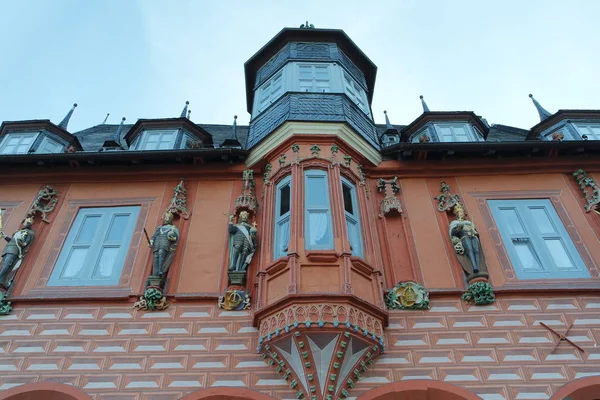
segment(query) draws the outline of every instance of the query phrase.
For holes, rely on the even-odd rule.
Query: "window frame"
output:
[[[31,150],[37,139],[40,133],[41,132],[11,132],[6,134],[5,134],[0,143],[0,155],[9,155],[24,154],[28,154]],[[28,148],[25,152],[15,152],[5,153],[3,152],[8,143],[10,139],[16,136],[20,136],[22,140],[22,138],[27,136],[32,138],[31,142]],[[14,149],[16,149],[20,144],[16,144]]]
[[[364,247],[360,214],[360,211],[356,186],[352,181],[343,176],[341,177],[342,193],[342,206],[349,242],[351,247],[352,255],[362,258],[364,258]],[[352,214],[346,210],[343,190],[346,185],[350,190],[350,198],[352,205]],[[351,236],[351,230],[349,226],[349,219],[355,226],[354,232],[357,234],[354,240]]]
[[[334,72],[332,68],[332,63],[326,62],[296,62],[293,64],[294,72],[293,86],[296,91],[306,93],[335,93],[335,85]],[[312,83],[311,90],[304,90],[300,83],[301,80],[308,80],[308,78],[301,78],[300,71],[301,67],[306,67],[311,66]],[[316,67],[326,67],[327,75],[327,79],[320,79],[316,77]],[[327,81],[328,85],[325,91],[319,89],[318,82]]]
[[[285,84],[284,67],[276,73],[265,82],[261,86],[257,91],[259,93],[256,97],[255,115],[261,113],[286,92],[285,88]],[[274,92],[273,86],[274,82],[279,79],[279,88]],[[268,95],[266,93],[268,89]]]
[[[79,208],[70,226],[48,279],[47,286],[52,288],[61,287],[83,287],[118,286],[124,270],[126,260],[140,215],[141,208],[138,204],[130,206],[86,207]],[[78,277],[71,280],[63,278],[69,257],[75,248],[85,248],[90,251],[85,257],[83,262],[84,266],[80,274],[88,277]],[[118,248],[118,252],[115,257],[116,261],[113,267],[113,272],[108,278],[93,278],[93,274],[97,270],[103,250],[107,248]],[[116,217],[124,215],[128,216],[127,224],[123,230],[123,238],[119,241],[111,241],[106,239],[112,228]],[[89,217],[99,217],[100,219],[88,243],[76,243],[84,224]],[[102,236],[105,240],[99,240]]]
[[[35,153],[44,154],[55,154],[59,153],[64,149],[64,145],[52,139],[47,136],[44,136],[40,144],[35,151]],[[55,145],[59,147],[58,151],[54,152],[42,152],[43,147],[49,144],[54,145]]]
[[[481,141],[482,139],[479,133],[475,131],[472,125],[467,122],[457,121],[455,122],[439,122],[433,123],[433,128],[437,136],[438,142],[443,143],[466,143],[476,141]],[[456,139],[456,136],[454,132],[455,127],[459,127],[457,126],[460,125],[465,129],[466,133],[467,140],[459,141],[455,140],[449,141],[443,140],[444,135],[441,135],[440,128],[450,127],[452,138]]]
[[[600,122],[585,122],[571,122],[578,134],[580,139],[583,140],[583,135],[587,135],[589,140],[600,140]],[[599,132],[597,134],[593,132],[593,129],[595,129]],[[582,132],[585,128],[588,132]]]
[[[288,175],[281,180],[277,185],[275,194],[276,198],[275,203],[275,210],[274,225],[273,256],[274,260],[287,256],[287,252],[289,247],[289,242],[291,238],[292,199],[292,182],[291,175]],[[289,210],[285,213],[279,216],[281,205],[281,191],[287,186],[290,190],[289,197]],[[282,222],[286,222],[283,220],[287,220],[287,235],[283,231]],[[287,238],[287,243],[284,243],[286,236]]]
[[[171,129],[151,129],[145,130],[135,139],[134,144],[131,148],[134,150],[147,151],[160,151],[171,150],[176,149],[176,145],[179,137],[181,133],[181,129],[177,128]],[[171,147],[166,149],[147,149],[148,141],[150,135],[158,133],[160,135],[158,141],[156,142],[159,146],[161,142],[162,135],[167,134],[174,134],[173,139],[170,141]]]
[[[342,85],[344,93],[366,114],[370,116],[370,111],[368,101],[365,90],[360,85],[349,72],[342,68],[341,67],[342,77]],[[352,86],[349,91],[348,83]]]
[[[582,255],[572,239],[551,200],[547,198],[517,198],[512,199],[496,198],[486,200],[493,220],[497,227],[504,248],[507,254],[515,275],[518,281],[570,279],[590,279],[591,275]],[[563,243],[565,251],[575,268],[564,271],[558,270],[555,260],[546,246],[544,237],[551,237],[554,241],[557,237]],[[542,270],[525,272],[516,249],[512,244],[514,240],[532,243],[530,248]],[[520,211],[516,214],[524,232],[521,234],[511,234],[505,219],[500,214],[500,208],[512,208]],[[538,224],[528,209],[533,208],[543,208],[556,232],[550,233],[543,233],[538,229]]]
[[[320,169],[308,169],[304,171],[303,181],[304,185],[304,205],[303,209],[304,215],[304,221],[305,225],[304,230],[305,248],[307,251],[314,250],[332,250],[335,248],[334,237],[334,228],[333,226],[331,200],[329,190],[329,177],[327,171]],[[310,226],[310,216],[311,212],[316,213],[324,213],[328,225],[328,229],[326,233],[327,237],[327,242],[323,244],[310,245],[310,239],[311,235]],[[324,190],[325,200],[320,206],[313,205],[309,206],[308,202],[309,190],[308,179],[315,179],[313,178],[323,179],[325,191]]]

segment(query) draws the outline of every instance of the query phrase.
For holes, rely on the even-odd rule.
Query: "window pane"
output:
[[[21,136],[13,136],[11,135],[8,139],[6,144],[9,145],[14,146],[18,145],[21,138]]]
[[[306,206],[309,207],[319,206],[328,208],[327,199],[327,191],[326,180],[324,176],[307,176],[306,183]]]
[[[83,248],[72,248],[67,260],[65,266],[62,276],[62,278],[74,278],[78,276],[83,269],[84,263],[89,247]]]
[[[315,66],[315,78],[318,79],[329,79],[328,68],[327,66]]]
[[[93,278],[109,278],[113,275],[113,271],[115,267],[116,262],[115,262],[120,249],[120,247],[103,247],[94,272]]]
[[[501,216],[502,221],[507,227],[510,234],[523,234],[525,233],[524,229],[515,209],[513,208],[503,208],[499,209]]]
[[[31,146],[29,145],[31,144],[21,144],[17,146],[16,149],[15,153],[19,154],[23,154],[27,153]]]
[[[532,247],[531,242],[527,239],[513,239],[513,243],[522,268],[527,271],[543,270]]]
[[[11,145],[4,145],[0,153],[3,154],[13,154],[15,151],[15,147],[17,146]]]
[[[300,65],[299,68],[299,77],[302,78],[312,78],[312,66],[302,65]]]
[[[100,215],[86,215],[77,236],[74,243],[90,243],[95,235],[98,225],[100,221],[101,217]]]
[[[352,254],[362,256],[361,246],[361,242],[359,226],[358,222],[347,216],[346,219],[346,224],[348,232],[348,237],[350,244],[352,247]]]
[[[291,192],[290,185],[286,185],[280,189],[280,205],[279,216],[281,216],[285,214],[290,211],[290,194]]]
[[[289,243],[290,235],[290,217],[288,216],[283,219],[277,223],[276,227],[275,246],[275,258],[286,256]]]
[[[560,238],[553,238],[551,239],[545,239],[544,241],[546,245],[557,268],[557,269],[562,270],[576,269],[576,267],[573,263],[566,250],[563,242]]]
[[[122,239],[124,231],[128,224],[129,220],[129,215],[115,215],[111,223],[108,234],[107,233],[106,241],[112,242],[119,241]]]
[[[308,211],[308,230],[309,234],[308,241],[309,246],[320,246],[329,244],[330,230],[331,229],[328,223],[328,215],[327,211]]]
[[[549,217],[545,208],[541,207],[529,207],[529,210],[537,226],[541,233],[557,233]]]
[[[351,214],[354,214],[353,209],[352,194],[352,190],[348,185],[344,184],[342,184],[343,191],[343,195],[344,207],[345,211]]]
[[[440,138],[441,141],[449,142],[453,141],[451,129],[448,127],[438,126],[437,129],[441,137]]]

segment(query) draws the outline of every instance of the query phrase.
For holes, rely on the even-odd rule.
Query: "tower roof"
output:
[[[252,112],[254,96],[254,87],[256,80],[256,73],[264,64],[288,43],[296,41],[301,42],[319,42],[336,43],[339,47],[365,75],[368,90],[367,93],[369,103],[371,103],[373,94],[377,70],[376,66],[349,37],[343,30],[336,29],[298,28],[284,28],[250,58],[244,65],[245,73],[247,106],[248,112]]]

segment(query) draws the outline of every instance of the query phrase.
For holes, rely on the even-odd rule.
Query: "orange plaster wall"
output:
[[[300,290],[304,293],[310,292],[317,293],[335,293],[340,291],[340,266],[336,264],[330,265],[316,265],[302,265],[300,269]]]
[[[414,238],[418,260],[424,280],[423,284],[429,289],[438,288],[454,288],[455,284],[447,253],[443,241],[447,237],[441,234],[436,217],[437,207],[433,198],[436,194],[431,194],[424,179],[406,179],[399,181],[404,197],[404,212],[409,218]],[[395,221],[390,219],[392,225]]]
[[[218,294],[221,289],[222,274],[228,250],[228,237],[227,228],[228,218],[222,213],[229,213],[231,198],[236,196],[240,193],[233,192],[233,181],[200,181],[198,187],[193,206],[193,214],[191,218],[187,241],[184,250],[183,266],[179,281],[177,293],[209,293]]]

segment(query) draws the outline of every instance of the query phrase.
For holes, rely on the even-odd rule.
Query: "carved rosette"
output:
[[[586,212],[595,211],[600,203],[600,188],[594,179],[588,176],[586,172],[582,168],[572,173],[582,191],[587,203],[584,207],[585,207]]]
[[[400,186],[396,183],[398,178],[395,175],[394,178],[390,180],[378,179],[378,192],[385,192],[385,196],[380,205],[380,212],[379,217],[382,218],[388,213],[395,209],[400,215],[402,212],[402,206],[400,200],[395,196],[400,190]]]
[[[388,294],[385,300],[386,306],[390,309],[419,309],[417,310],[429,309],[429,292],[421,285],[415,282],[408,281],[398,283]]]
[[[348,397],[351,389],[384,350],[383,327],[382,319],[350,304],[300,304],[294,303],[259,321],[260,334],[258,352],[288,383],[299,399],[336,399]]]

